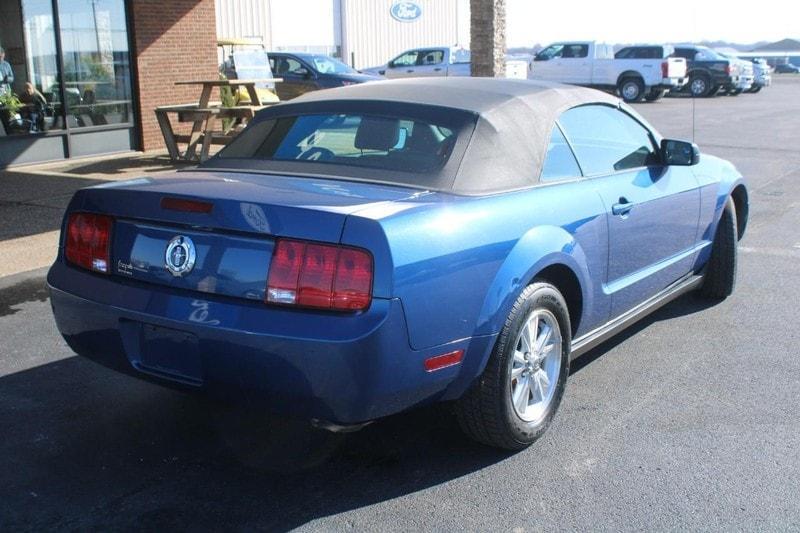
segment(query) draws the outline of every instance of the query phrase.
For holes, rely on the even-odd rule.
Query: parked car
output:
[[[669,46],[649,46],[633,47],[621,50],[621,55],[615,59],[613,46],[587,41],[585,42],[559,42],[547,46],[536,55],[530,65],[528,77],[532,79],[552,81],[580,85],[618,93],[627,102],[637,102],[646,97],[651,101],[659,99],[667,90],[682,87],[686,81],[686,61],[679,58],[667,57],[673,52]]]
[[[753,62],[743,59],[731,54],[717,51],[719,55],[729,60],[735,68],[738,75],[738,83],[734,86],[726,86],[721,88],[719,92],[733,96],[737,96],[743,92],[750,92],[755,82],[755,72]]]
[[[571,360],[684,292],[696,289],[711,300],[725,298],[735,287],[737,242],[747,226],[747,191],[741,175],[730,162],[700,153],[693,143],[664,139],[633,110],[610,95],[584,88],[518,80],[439,78],[389,81],[317,92],[265,109],[224,149],[194,170],[80,189],[67,206],[57,258],[47,277],[57,327],[74,351],[120,372],[176,388],[247,401],[333,429],[353,429],[378,418],[436,401],[454,401],[455,416],[468,435],[491,445],[515,450],[529,445],[547,429],[563,396]]]
[[[771,77],[772,69],[764,58],[753,58],[749,60],[752,62],[754,70],[754,81],[753,85],[749,91],[751,93],[758,93],[762,88],[770,86],[772,82],[772,75]]]
[[[283,52],[268,52],[270,66],[275,75],[284,80],[276,84],[277,94],[281,100],[288,100],[310,91],[344,86],[378,80],[379,77],[363,74],[357,71],[339,60],[325,55],[305,53]]]
[[[800,66],[795,65],[789,62],[785,63],[776,64],[775,68],[775,72],[780,74],[795,73],[800,73]]]
[[[708,47],[689,44],[675,45],[675,56],[683,58],[687,60],[688,77],[689,81],[683,90],[696,97],[714,96],[722,87],[736,87],[739,82],[739,76],[735,65],[729,60],[723,57]]]
[[[441,46],[443,47],[429,47],[409,50],[402,53],[384,65],[363,69],[363,73],[382,76],[390,79],[416,77],[465,76],[470,76],[470,52],[464,48]]]

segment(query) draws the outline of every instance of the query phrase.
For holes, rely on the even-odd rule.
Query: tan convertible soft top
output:
[[[380,81],[308,93],[289,102],[276,105],[259,112],[253,123],[283,116],[310,114],[324,110],[328,112],[341,106],[342,112],[363,106],[372,113],[381,108],[387,114],[400,114],[415,106],[438,113],[471,114],[476,117],[474,131],[458,165],[439,176],[428,176],[426,181],[436,189],[462,194],[481,194],[526,188],[537,183],[555,121],[565,110],[584,104],[622,105],[619,99],[603,92],[575,86],[528,80],[460,77],[440,77]],[[263,170],[282,169],[278,163],[262,162]],[[414,180],[395,179],[387,174],[386,181],[403,183]]]

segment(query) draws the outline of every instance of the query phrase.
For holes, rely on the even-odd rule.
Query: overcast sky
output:
[[[596,0],[506,0],[507,12],[507,43],[509,47],[530,46],[537,43],[544,44],[560,40],[596,40],[612,43],[653,42],[675,42],[713,40],[723,40],[740,43],[751,43],[759,41],[775,41],[785,38],[800,38],[800,0],[759,0],[755,2],[736,2],[716,0],[611,2]]]

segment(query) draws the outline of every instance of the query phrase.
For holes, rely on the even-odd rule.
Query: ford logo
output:
[[[417,3],[409,1],[400,1],[402,2],[397,2],[392,5],[390,11],[392,17],[396,20],[402,22],[412,22],[419,18],[422,13],[422,9]]]

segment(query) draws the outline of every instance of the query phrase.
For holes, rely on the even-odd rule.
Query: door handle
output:
[[[413,73],[414,71],[413,69],[409,69],[405,72],[409,73]]]
[[[630,203],[625,197],[621,197],[617,203],[612,206],[612,214],[616,216],[625,216],[630,213],[634,205],[631,201]]]
[[[441,71],[442,69],[441,67],[437,67],[437,68],[432,69],[437,72]]]

